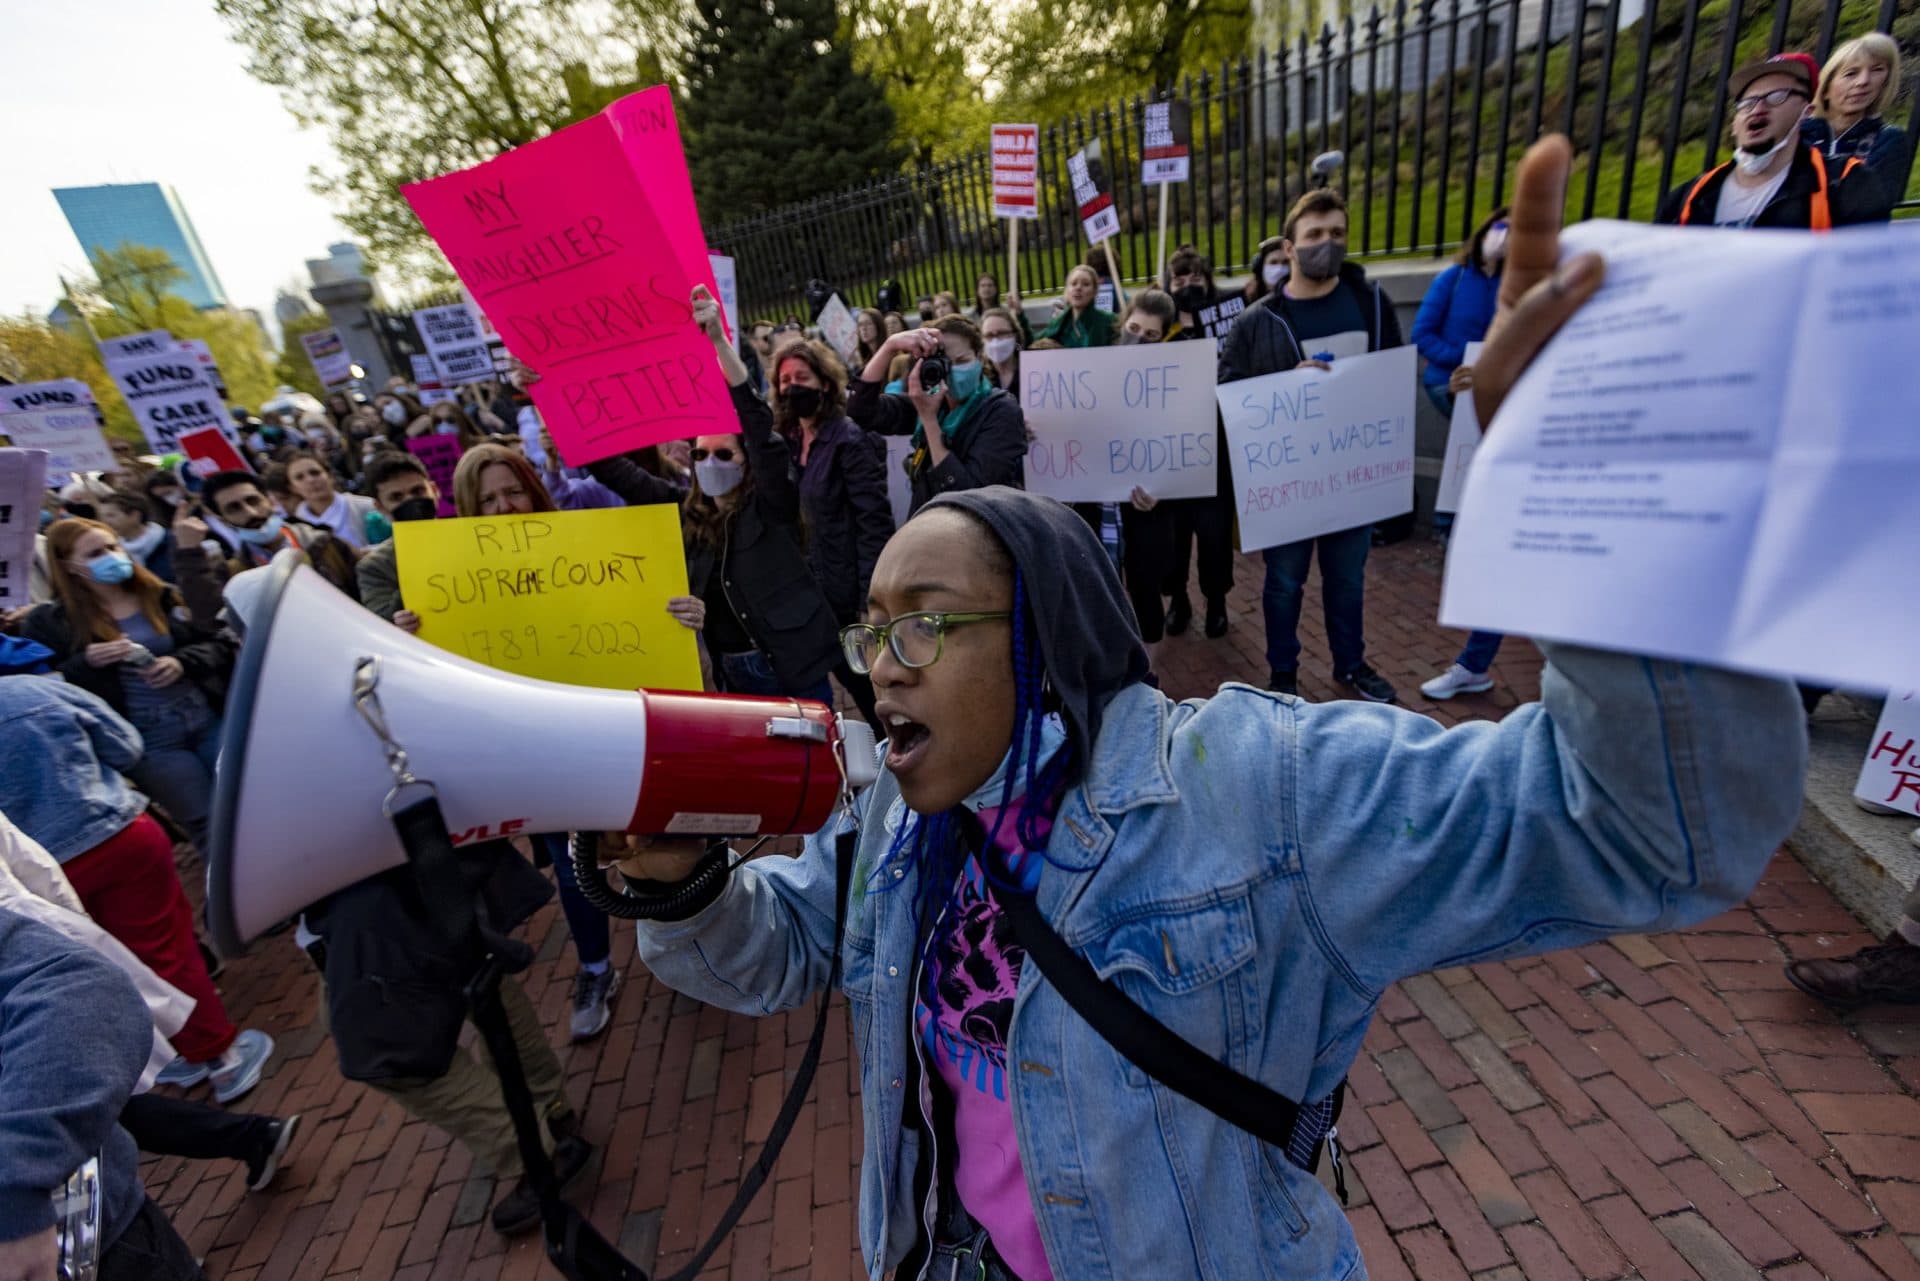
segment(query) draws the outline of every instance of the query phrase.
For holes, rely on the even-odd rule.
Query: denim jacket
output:
[[[63,864],[120,833],[146,810],[146,800],[121,776],[141,761],[145,746],[138,731],[95,694],[52,677],[19,675],[0,678],[0,812]]]
[[[1806,753],[1804,719],[1791,685],[1726,671],[1552,645],[1539,701],[1494,722],[1448,728],[1402,709],[1353,701],[1314,704],[1233,684],[1208,699],[1175,704],[1144,685],[1128,686],[1109,703],[1089,769],[1061,800],[1037,902],[1062,937],[1160,1021],[1230,1066],[1304,1102],[1327,1096],[1350,1067],[1381,994],[1393,981],[1438,968],[1573,946],[1618,932],[1668,930],[1717,913],[1749,891],[1799,811]],[[1062,1281],[1148,1276],[1337,1281],[1366,1275],[1346,1214],[1314,1178],[1256,1139],[1147,1078],[1091,1031],[1029,964],[1020,977],[1006,1060],[1022,1166],[1051,1267]],[[916,966],[911,869],[883,863],[903,809],[886,774],[865,794],[841,975],[861,1064],[864,1145],[859,1212],[861,1248],[876,1281],[912,1247],[925,1213],[913,1181],[924,1130],[903,1126]],[[739,868],[720,899],[692,919],[640,926],[641,956],[668,985],[731,1010],[759,1014],[799,1005],[825,983],[831,962],[834,876],[831,834],[819,834],[796,859],[766,858]],[[904,891],[872,893],[876,873]]]

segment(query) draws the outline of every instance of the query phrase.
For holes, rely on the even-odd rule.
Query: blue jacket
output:
[[[1412,329],[1413,341],[1426,362],[1421,378],[1425,385],[1445,389],[1453,371],[1462,363],[1466,344],[1485,338],[1494,316],[1501,279],[1499,273],[1491,276],[1469,265],[1455,264],[1440,274],[1429,287],[1419,307]]]
[[[1805,718],[1792,685],[1724,671],[1548,644],[1542,700],[1495,722],[1449,728],[1400,708],[1349,701],[1314,704],[1230,683],[1210,699],[1176,703],[1135,682],[1108,701],[1085,776],[1062,797],[1037,903],[1065,940],[1162,1022],[1210,1054],[1299,1101],[1324,1099],[1350,1068],[1381,995],[1396,980],[1438,968],[1566,948],[1618,933],[1669,930],[1717,913],[1747,893],[1798,815],[1805,766]],[[1347,1216],[1316,1179],[1246,1133],[1149,1080],[1100,1039],[1028,964],[1021,973],[1006,1058],[1022,1167],[1050,1263],[1060,1281],[1196,1276],[1336,1281],[1366,1275]],[[925,1221],[913,1178],[932,1127],[901,1124],[919,1040],[911,1033],[917,950],[913,870],[883,862],[904,809],[887,774],[867,791],[841,959],[852,1034],[859,1051],[864,1142],[858,1224],[873,1281],[905,1256]],[[666,984],[732,1011],[761,1014],[800,1005],[826,983],[833,946],[833,841],[823,832],[796,858],[762,858],[738,868],[719,900],[685,922],[640,924],[640,955]]]
[[[97,696],[50,676],[0,676],[0,744],[4,744],[4,768],[0,768],[0,810],[62,864],[116,836],[144,812],[147,801],[121,777],[141,760],[145,747],[139,732]]]
[[[144,1199],[134,1143],[116,1121],[148,1060],[154,1030],[149,1012],[131,980],[103,956],[24,916],[0,907],[0,1242],[37,1234],[54,1222],[51,1193],[89,1158],[101,1157],[103,1248],[118,1240]]]

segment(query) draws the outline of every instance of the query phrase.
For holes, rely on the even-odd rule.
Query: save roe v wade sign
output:
[[[543,376],[530,391],[566,462],[578,465],[646,445],[703,433],[737,433],[738,420],[711,341],[691,323],[690,290],[699,283],[718,297],[668,90],[660,86],[619,100],[600,114],[467,170],[406,187],[403,193],[514,355]]]
[[[1251,551],[1360,526],[1407,512],[1413,507],[1415,395],[1415,348],[1407,345],[1382,352],[1337,358],[1331,370],[1291,370],[1219,386],[1217,397],[1224,419],[1243,551]]]
[[[1209,497],[1215,494],[1217,470],[1215,408],[1217,342],[1210,340],[1024,352],[1022,358],[1020,403],[1032,438],[1025,465],[1026,488],[1068,502],[1125,502],[1137,486],[1155,499]]]

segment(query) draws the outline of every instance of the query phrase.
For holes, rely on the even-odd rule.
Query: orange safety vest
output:
[[[1832,230],[1826,163],[1823,154],[1818,147],[1809,147],[1816,175],[1816,189],[1810,198],[1811,210],[1810,231],[1823,232]],[[1678,220],[1679,225],[1689,225],[1694,199],[1705,186],[1718,175],[1732,167],[1730,160],[1723,163],[1697,180],[1688,193]],[[1843,181],[1862,161],[1857,156],[1849,158],[1840,175]]]

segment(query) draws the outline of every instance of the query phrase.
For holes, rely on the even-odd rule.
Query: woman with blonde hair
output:
[[[1878,185],[1884,202],[1883,219],[1902,195],[1898,189],[1906,165],[1905,131],[1883,119],[1891,110],[1900,88],[1900,54],[1898,44],[1886,33],[1873,32],[1843,43],[1833,52],[1821,72],[1812,112],[1801,124],[1802,140],[1819,149],[1827,160],[1842,162],[1858,156]]]

